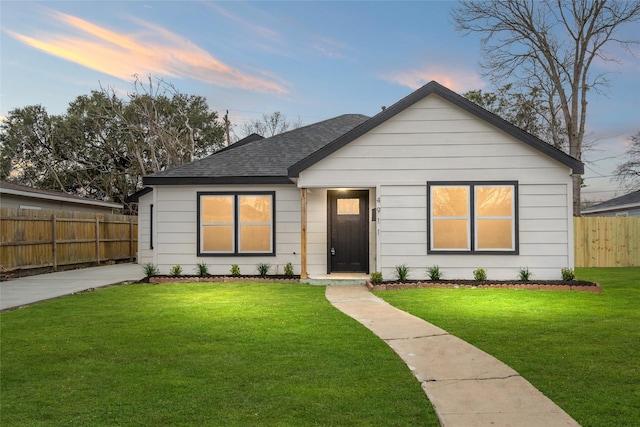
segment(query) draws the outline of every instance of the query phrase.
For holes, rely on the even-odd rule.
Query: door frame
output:
[[[332,241],[333,223],[332,200],[336,200],[340,198],[358,198],[364,200],[364,212],[360,213],[364,216],[364,225],[361,231],[364,242],[364,253],[362,254],[364,265],[364,272],[369,274],[370,265],[370,235],[369,237],[370,229],[369,204],[370,193],[369,189],[357,189],[353,190],[327,190],[327,245],[326,249],[327,257],[327,274],[332,274],[332,257],[331,253]]]

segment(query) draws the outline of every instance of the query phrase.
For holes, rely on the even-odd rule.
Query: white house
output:
[[[425,278],[427,268],[438,264],[447,279],[471,279],[476,268],[486,268],[489,279],[516,279],[521,268],[528,268],[537,279],[560,279],[562,268],[573,268],[572,174],[582,174],[584,164],[494,115],[433,81],[371,118],[360,115],[344,115],[264,139],[255,135],[201,160],[145,177],[146,193],[139,196],[139,263],[156,263],[164,274],[174,265],[181,265],[186,273],[193,270],[197,263],[207,263],[212,274],[228,274],[231,264],[239,264],[242,273],[254,274],[258,262],[272,264],[271,273],[283,273],[283,266],[290,261],[303,280],[344,272],[382,272],[385,278],[391,278],[397,265],[409,265],[411,278]]]

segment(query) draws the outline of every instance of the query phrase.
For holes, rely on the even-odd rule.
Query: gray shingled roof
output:
[[[246,142],[237,147],[231,146],[205,158],[144,177],[144,185],[165,184],[245,183],[290,183],[287,172],[288,168],[367,120],[367,115],[347,114],[292,130],[272,137]]]
[[[588,213],[605,211],[614,210],[621,207],[626,206],[640,206],[640,190],[624,195],[609,200],[592,206],[582,211],[584,213]]]

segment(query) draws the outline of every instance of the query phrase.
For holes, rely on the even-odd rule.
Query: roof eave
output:
[[[250,184],[292,184],[291,180],[285,176],[237,176],[215,177],[168,177],[148,176],[143,178],[143,185],[150,185],[217,185]]]
[[[640,208],[640,203],[628,203],[628,204],[608,206],[606,207],[599,207],[589,208],[582,211],[583,214],[587,214],[605,212],[623,211]]]
[[[128,203],[138,203],[140,198],[154,190],[150,187],[146,187],[142,189],[141,189],[127,197],[125,201]]]
[[[94,206],[113,209],[123,209],[124,205],[111,202],[87,199],[83,199],[75,197],[68,197],[63,193],[60,195],[49,194],[32,192],[6,188],[1,188],[0,193],[10,195],[33,199],[48,200],[70,204]]]

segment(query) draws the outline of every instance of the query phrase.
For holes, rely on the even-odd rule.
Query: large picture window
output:
[[[518,254],[517,182],[427,182],[428,227],[429,253],[451,253]]]
[[[258,193],[198,193],[198,255],[254,255],[275,254],[275,192],[270,192]]]

